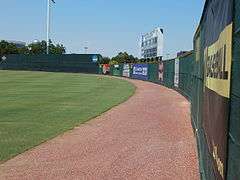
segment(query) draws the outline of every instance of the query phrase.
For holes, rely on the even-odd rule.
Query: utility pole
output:
[[[50,20],[51,16],[50,18],[51,14],[50,10],[51,6],[51,2],[54,3],[56,2],[53,0],[47,0],[47,42],[46,40],[47,44],[47,54],[49,54],[49,50],[50,40]]]

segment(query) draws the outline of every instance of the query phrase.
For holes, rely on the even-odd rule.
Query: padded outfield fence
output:
[[[164,85],[164,86],[175,89],[185,96],[191,103],[191,115],[193,128],[197,139],[201,178],[205,180],[236,180],[240,179],[240,0],[207,0],[204,9],[200,24],[194,36],[194,50],[176,58],[158,63],[142,64],[129,64],[113,65],[111,68],[111,75],[121,76],[148,81]]]
[[[71,54],[67,55],[9,55],[3,58],[1,62],[0,63],[0,69],[5,70],[20,70],[39,71],[60,72],[71,72],[90,73],[94,73],[94,74],[98,73],[99,68],[97,61],[101,60],[102,56],[98,54]]]

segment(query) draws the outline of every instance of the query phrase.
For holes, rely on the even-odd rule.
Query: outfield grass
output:
[[[114,106],[128,99],[134,93],[135,87],[127,81],[110,78],[106,77],[102,78],[92,75],[57,73],[7,71],[0,71],[0,162],[6,161],[14,156],[27,150],[72,128],[90,119],[99,115]]]

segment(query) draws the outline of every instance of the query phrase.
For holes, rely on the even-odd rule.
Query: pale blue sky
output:
[[[126,51],[137,56],[139,55],[138,43],[140,36],[158,26],[164,28],[165,38],[165,44],[164,55],[168,54],[175,55],[177,51],[184,50],[188,50],[192,49],[192,39],[196,28],[199,22],[205,0],[55,0],[56,2],[52,10],[52,32],[51,39],[55,42],[63,43],[67,48],[67,52],[80,53],[84,53],[84,46],[89,46],[89,53],[100,53],[106,56],[112,56],[121,51]],[[47,0],[0,0],[1,4],[0,17],[1,17],[0,34],[0,39],[25,41],[29,43],[35,39],[46,39],[46,10]]]

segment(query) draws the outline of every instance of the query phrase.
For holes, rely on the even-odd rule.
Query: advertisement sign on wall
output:
[[[159,65],[159,81],[162,82],[163,82],[164,76],[164,66],[163,62],[160,62]]]
[[[208,146],[211,153],[217,179],[225,179],[226,175],[228,140],[228,128],[229,110],[230,88],[231,73],[232,53],[232,25],[233,27],[232,18],[232,1],[220,0],[216,1],[211,1],[205,9],[204,20],[203,42],[204,52],[204,61],[205,65],[204,76],[204,91],[203,114],[203,125],[207,139]]]
[[[105,74],[105,75],[110,73],[110,65],[108,64],[103,64],[103,74]]]
[[[148,80],[148,65],[146,64],[134,64],[133,67],[133,72],[132,77],[136,79],[147,80]]]
[[[126,77],[130,77],[130,65],[128,64],[124,64],[123,67],[123,76]]]
[[[174,85],[175,87],[179,87],[179,59],[175,59],[175,70],[174,81]]]
[[[98,60],[98,56],[97,55],[93,55],[92,58],[92,62],[96,63]]]
[[[113,75],[116,76],[121,76],[122,75],[120,71],[120,66],[118,65],[114,65],[113,71]]]

